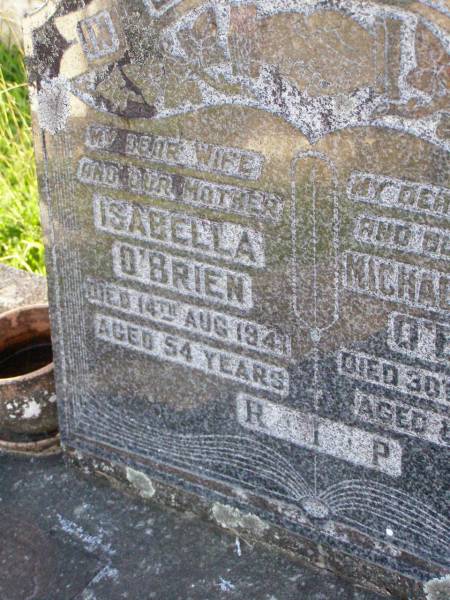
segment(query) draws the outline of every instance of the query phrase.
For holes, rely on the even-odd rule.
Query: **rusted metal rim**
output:
[[[56,455],[62,452],[60,441],[60,433],[54,435],[38,441],[22,442],[7,441],[0,439],[0,453],[3,451],[20,455],[41,457],[42,456]]]
[[[0,378],[0,386],[20,380],[25,381],[35,378],[35,377],[49,373],[53,370],[54,366],[53,360],[50,363],[38,369],[13,377]],[[25,305],[0,314],[0,319],[7,319],[19,313],[34,310],[48,310],[48,304],[43,303],[41,304]],[[50,330],[49,332],[49,338],[50,336]]]

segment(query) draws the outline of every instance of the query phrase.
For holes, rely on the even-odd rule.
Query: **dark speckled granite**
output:
[[[48,242],[49,293],[56,344],[55,355],[63,441],[70,459],[132,487],[145,497],[194,510],[222,526],[295,552],[322,566],[397,597],[424,598],[423,583],[449,573],[448,469],[449,421],[449,203],[446,9],[439,3],[273,0],[73,2],[50,2],[27,21],[27,46],[45,230]]]

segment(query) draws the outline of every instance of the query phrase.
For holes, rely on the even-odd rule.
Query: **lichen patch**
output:
[[[133,469],[128,466],[126,470],[126,475],[127,479],[131,484],[137,491],[141,497],[146,498],[151,498],[155,495],[156,491],[154,486],[150,478],[144,473]]]
[[[431,580],[424,585],[424,591],[426,595],[427,600],[448,600],[450,597],[450,574],[442,578],[436,578]]]
[[[41,128],[45,131],[51,134],[55,134],[65,129],[70,111],[70,82],[65,78],[60,76],[51,79],[42,81],[42,86],[37,96],[38,102],[38,117]]]
[[[40,416],[42,411],[39,403],[32,399],[28,403],[23,405],[22,419],[36,419]]]
[[[215,521],[222,527],[228,529],[243,529],[259,537],[269,528],[269,525],[263,521],[256,515],[249,513],[245,513],[236,508],[219,503],[215,503],[212,507],[212,515]]]

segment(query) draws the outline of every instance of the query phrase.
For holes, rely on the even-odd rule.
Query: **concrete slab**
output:
[[[76,469],[66,467],[61,457],[26,459],[0,454],[0,598],[7,600],[201,600],[380,600],[380,596],[359,590],[354,586],[322,571],[313,570],[293,561],[286,555],[217,530],[190,514],[183,514],[133,499],[109,487],[99,479],[84,479]]]

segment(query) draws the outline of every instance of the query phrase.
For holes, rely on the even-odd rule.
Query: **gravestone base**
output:
[[[54,600],[120,600],[124,598],[152,600],[212,600],[229,598],[233,600],[382,600],[383,596],[367,591],[327,572],[318,570],[294,561],[285,553],[273,551],[271,547],[249,542],[212,525],[191,513],[162,508],[156,503],[141,501],[109,486],[104,477],[80,476],[80,469],[65,467],[61,456],[48,457],[43,460],[27,460],[0,452],[0,531],[5,532],[5,541],[0,548],[0,598],[11,600],[22,600],[34,591],[34,598]]]
[[[417,579],[413,574],[429,567],[429,563],[425,566],[416,557],[409,555],[402,555],[403,563],[412,572],[410,577],[337,550],[326,544],[317,544],[303,537],[292,534],[260,517],[265,510],[249,512],[245,509],[244,490],[240,500],[236,490],[224,489],[222,499],[220,493],[212,489],[210,496],[201,496],[187,489],[182,489],[184,481],[173,472],[167,474],[176,479],[176,485],[171,485],[159,478],[157,472],[158,466],[150,463],[142,465],[142,471],[125,466],[126,457],[117,458],[118,462],[98,458],[98,447],[96,455],[65,447],[65,459],[68,464],[82,471],[84,475],[105,478],[110,485],[145,501],[151,501],[163,506],[193,513],[205,520],[238,535],[240,539],[251,543],[256,542],[273,547],[289,554],[290,558],[327,571],[375,593],[398,600],[440,600],[440,596],[435,597],[427,593],[429,582],[442,582],[450,578],[450,571],[446,578],[441,567],[436,567],[435,572],[429,571],[429,579]],[[226,498],[233,493],[237,499],[231,504]],[[388,548],[383,548],[383,552],[389,552]]]

